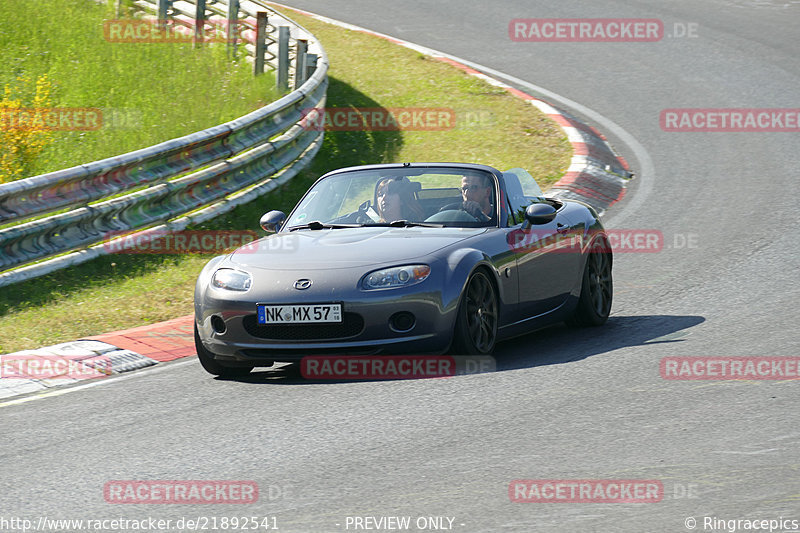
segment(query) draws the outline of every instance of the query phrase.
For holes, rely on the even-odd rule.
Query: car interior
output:
[[[435,188],[433,189],[422,189],[416,192],[416,197],[425,212],[426,217],[432,216],[440,211],[444,206],[462,201],[462,197],[460,189],[456,188]]]
[[[413,191],[414,196],[419,203],[423,210],[426,218],[436,214],[445,206],[462,201],[462,195],[460,189],[455,187],[441,188],[427,188],[423,189],[422,183],[413,181],[409,181],[409,186]],[[382,180],[378,180],[375,185],[373,195],[373,205],[377,205],[377,190]]]

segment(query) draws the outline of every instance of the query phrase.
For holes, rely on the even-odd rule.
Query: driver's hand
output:
[[[480,206],[481,205],[474,201],[464,201],[462,205],[462,209],[475,218],[480,222],[484,222],[489,220],[488,216],[484,214]]]

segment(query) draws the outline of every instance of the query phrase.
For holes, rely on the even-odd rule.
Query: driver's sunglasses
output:
[[[469,185],[463,186],[460,188],[462,192],[466,192],[470,190],[471,189],[476,189],[485,188],[485,186],[478,185],[476,184],[472,184],[474,185]]]

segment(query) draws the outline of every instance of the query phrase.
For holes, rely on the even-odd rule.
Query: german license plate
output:
[[[259,324],[301,324],[306,323],[310,324],[321,323],[342,323],[342,304],[314,304],[292,305],[277,305],[257,304],[257,315]]]

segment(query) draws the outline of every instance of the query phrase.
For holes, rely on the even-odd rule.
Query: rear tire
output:
[[[194,323],[194,338],[197,355],[202,367],[210,374],[225,378],[232,378],[246,376],[255,366],[236,366],[238,367],[227,366],[214,359],[214,355],[203,346],[199,336],[197,325]]]
[[[471,275],[467,283],[458,308],[452,348],[453,354],[474,355],[487,355],[492,353],[495,346],[497,336],[498,300],[495,288],[488,276],[485,272],[479,270]]]
[[[573,314],[565,321],[569,326],[578,327],[591,327],[603,325],[607,320],[610,313],[613,296],[613,283],[611,270],[612,264],[611,250],[604,239],[597,239],[591,244],[583,274],[580,298]]]

